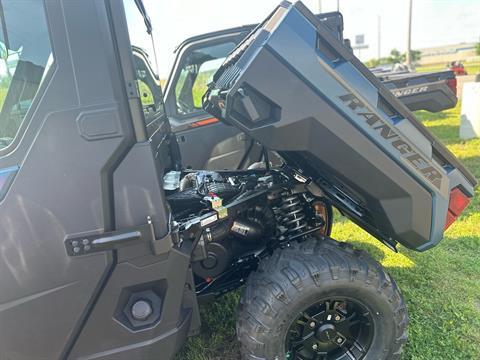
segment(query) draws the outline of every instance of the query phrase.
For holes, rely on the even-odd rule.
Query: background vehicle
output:
[[[453,71],[439,71],[441,72],[423,73],[384,73],[376,75],[393,94],[398,98],[412,111],[420,110],[424,110],[432,112],[438,112],[455,107],[457,103],[457,80]]]
[[[202,109],[202,97],[213,75],[232,49],[237,45],[254,29],[255,25],[249,25],[200,35],[184,40],[176,50],[176,60],[166,84],[165,100],[166,110],[171,122],[173,132],[177,134],[184,164],[192,169],[243,169],[262,159],[262,147],[235,127],[225,125]],[[411,110],[424,110],[436,112],[455,107],[457,102],[456,91],[456,79],[453,72],[447,71],[423,74],[377,70],[373,73]],[[343,43],[343,18],[339,12],[315,15],[326,26],[334,37]],[[201,153],[197,150],[199,145],[202,149]],[[270,158],[276,159],[273,153]]]
[[[253,138],[281,154],[287,164],[279,169],[258,169],[243,171],[191,171],[182,168],[177,142],[170,129],[157,79],[151,33],[152,23],[140,0],[88,0],[76,1],[0,0],[1,41],[13,66],[2,74],[3,94],[0,123],[0,359],[142,359],[171,358],[188,337],[200,329],[198,300],[214,298],[246,283],[238,326],[244,356],[262,358],[370,357],[394,359],[400,356],[408,320],[401,294],[390,276],[367,254],[327,238],[324,215],[316,210],[318,203],[330,202],[392,249],[399,242],[415,250],[425,250],[440,241],[445,227],[455,220],[472,196],[476,181],[456,158],[432,137],[409,113],[302,4],[282,3],[252,37],[233,52],[214,79],[205,104],[214,115],[239,127]],[[301,41],[305,51],[318,48],[323,60],[316,64],[319,75],[326,72],[325,58],[337,53],[346,73],[316,89],[328,97],[345,96],[336,100],[338,109],[315,99],[303,108],[292,95],[261,108],[279,77],[264,82],[266,98],[250,89],[238,92],[239,85],[259,85],[245,77],[256,71],[251,55],[263,38],[270,41],[297,33],[308,37]],[[372,91],[362,104],[358,86],[350,77],[360,72],[366,76],[363,85]],[[303,140],[280,138],[288,118]],[[376,117],[382,124],[369,136],[363,123]],[[241,70],[232,82],[222,82],[234,62]],[[306,119],[313,106],[323,109],[329,117]],[[335,121],[329,137],[318,125],[324,125],[327,118]],[[269,140],[258,125],[266,119],[271,131]],[[361,122],[355,109],[363,106],[371,108]],[[398,136],[394,150],[380,138],[392,141],[390,130]],[[337,93],[339,85],[351,88],[352,94]],[[259,336],[269,336],[260,347]],[[278,131],[270,121],[278,119]],[[235,106],[240,93],[241,107]],[[278,62],[270,61],[273,71]]]
[[[457,61],[455,61],[448,64],[447,65],[447,69],[448,69],[454,72],[456,76],[468,75],[467,71],[465,70],[464,66],[461,62]]]

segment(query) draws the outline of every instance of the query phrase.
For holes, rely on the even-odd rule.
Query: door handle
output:
[[[77,236],[65,239],[65,246],[69,256],[79,256],[101,251],[105,251],[118,249],[118,248],[140,242],[151,242],[155,240],[153,228],[152,224],[146,224],[130,229],[127,231],[119,231],[93,235]]]
[[[135,241],[140,239],[142,235],[143,234],[139,231],[135,231],[131,232],[125,233],[109,236],[107,236],[93,240],[92,242],[92,246],[95,247],[106,247],[113,246],[120,243],[127,241]]]
[[[152,221],[148,215],[146,224],[122,230],[100,234],[86,235],[76,235],[66,238],[64,242],[66,250],[68,255],[74,257],[102,251],[109,251],[118,249],[122,247],[138,243],[149,243],[153,254],[160,255],[169,252],[172,246],[179,246],[181,243],[178,231],[178,227],[170,228],[167,234],[161,238],[156,237]]]

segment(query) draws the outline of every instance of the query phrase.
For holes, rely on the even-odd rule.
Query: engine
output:
[[[241,284],[250,271],[254,269],[260,258],[269,254],[277,247],[286,246],[292,241],[301,241],[306,235],[311,234],[321,237],[328,234],[331,214],[322,199],[320,190],[312,191],[307,184],[282,170],[256,170],[215,172],[209,171],[188,172],[181,180],[177,191],[169,194],[167,198],[176,222],[186,224],[193,223],[199,219],[202,230],[199,237],[191,240],[195,243],[192,258],[192,269],[196,277],[199,291],[212,288],[212,283],[216,283],[216,293],[219,287],[226,291]]]

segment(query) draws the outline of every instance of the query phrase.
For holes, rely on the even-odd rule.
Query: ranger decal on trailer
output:
[[[401,137],[391,125],[386,122],[375,113],[366,111],[368,109],[362,101],[352,94],[347,94],[338,97],[352,110],[355,111],[357,115],[361,116],[372,129],[378,131],[384,140],[388,140],[394,149],[428,180],[441,191],[443,175],[436,169],[432,166],[430,162],[421,155]]]

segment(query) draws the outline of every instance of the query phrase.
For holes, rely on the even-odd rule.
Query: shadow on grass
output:
[[[417,119],[421,121],[425,121],[440,120],[445,119],[449,117],[449,113],[446,111],[441,112],[437,113],[432,113],[425,111],[416,111],[414,114]]]
[[[200,334],[189,339],[175,359],[176,360],[218,360],[222,359],[229,360],[240,359],[240,347],[236,337],[236,315],[238,303],[242,289],[238,289],[210,302],[204,303],[200,305],[200,312],[202,323]]]
[[[385,251],[389,251],[392,251],[387,248],[384,252],[384,250],[379,247],[380,246],[384,246],[381,244],[378,246],[368,243],[363,242],[359,241],[348,241],[348,243],[355,247],[354,248],[363,250],[370,254],[373,257],[378,261],[381,262],[384,260],[385,256]]]

